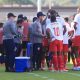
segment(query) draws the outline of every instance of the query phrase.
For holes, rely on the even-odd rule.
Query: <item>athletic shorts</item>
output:
[[[72,48],[74,46],[75,38],[73,38],[72,41]]]
[[[73,41],[73,46],[77,46],[80,47],[80,36],[75,36],[74,40]]]
[[[43,38],[42,43],[43,46],[48,46],[48,38]]]
[[[4,56],[4,48],[3,44],[0,44],[0,54],[1,52]]]
[[[63,44],[63,52],[68,52],[68,44]]]
[[[63,42],[59,40],[55,40],[51,42],[50,41],[49,51],[52,52],[59,52],[63,51]]]
[[[68,41],[68,48],[72,47],[72,40],[70,38]]]

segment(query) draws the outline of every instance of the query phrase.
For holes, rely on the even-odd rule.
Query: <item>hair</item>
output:
[[[47,15],[49,19],[52,15],[57,16],[59,14],[55,11],[57,10],[49,9]],[[49,15],[48,16],[48,14],[49,14]]]
[[[70,20],[68,19],[70,18],[66,17],[63,19],[67,22]]]
[[[56,16],[55,15],[51,15],[51,19],[50,17],[51,22],[55,22],[56,20]]]
[[[3,23],[0,23],[0,27],[3,27]]]
[[[34,23],[37,19],[37,17],[33,17],[33,21]]]
[[[24,22],[22,21],[24,20],[21,19],[17,20],[17,24]]]

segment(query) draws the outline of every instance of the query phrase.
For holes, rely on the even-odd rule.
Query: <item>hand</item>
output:
[[[47,36],[43,34],[42,37],[46,37]]]

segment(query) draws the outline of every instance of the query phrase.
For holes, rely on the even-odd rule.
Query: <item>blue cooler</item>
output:
[[[32,43],[28,43],[27,45],[26,56],[29,57],[30,57],[33,52],[33,44]]]
[[[25,72],[26,70],[30,68],[30,57],[15,57],[15,68],[16,72]]]

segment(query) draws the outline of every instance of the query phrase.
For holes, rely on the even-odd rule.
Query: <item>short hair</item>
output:
[[[56,16],[57,14],[56,10],[50,9],[49,9],[47,13],[47,15],[49,18],[53,15]]]
[[[70,18],[66,17],[63,19],[67,22],[70,20],[68,19]]]
[[[3,27],[3,23],[0,23],[0,27]]]
[[[17,22],[17,24],[22,23],[24,21],[22,19],[18,19]]]
[[[50,22],[55,22],[56,20],[56,16],[55,15],[51,15],[50,20],[52,21]]]
[[[34,23],[37,19],[37,17],[33,17],[33,21]]]

